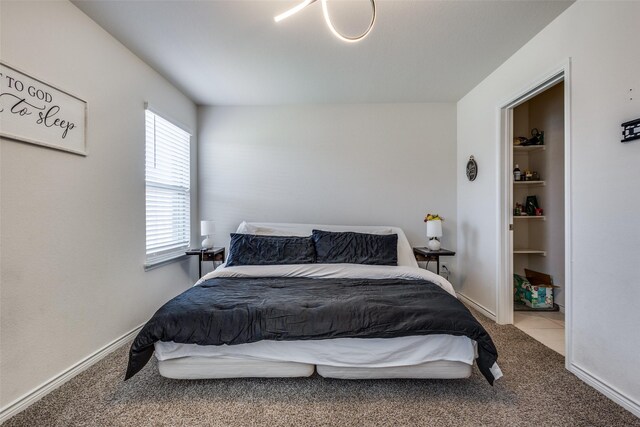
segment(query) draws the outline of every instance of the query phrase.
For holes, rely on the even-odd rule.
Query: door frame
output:
[[[564,287],[565,301],[565,365],[569,367],[571,343],[572,319],[572,213],[572,193],[571,116],[571,77],[570,72],[571,62],[569,58],[561,64],[539,78],[527,85],[525,89],[515,93],[499,106],[497,114],[498,138],[498,190],[498,255],[497,276],[498,280],[496,305],[497,309],[496,317],[499,324],[513,324],[513,233],[509,227],[513,224],[512,197],[512,173],[513,149],[512,139],[513,109],[554,85],[564,80],[564,187],[565,197],[564,201],[565,279]]]

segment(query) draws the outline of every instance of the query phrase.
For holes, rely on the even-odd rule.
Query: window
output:
[[[145,266],[151,266],[184,255],[184,251],[189,245],[190,235],[190,134],[147,109],[146,114],[146,144],[145,167],[146,199],[146,259]]]

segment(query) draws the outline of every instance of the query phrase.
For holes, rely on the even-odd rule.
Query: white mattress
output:
[[[315,365],[287,362],[273,362],[232,358],[186,357],[182,358],[159,361],[158,368],[161,375],[168,378],[179,379],[209,379],[259,377],[263,378],[308,377],[314,373]]]
[[[327,378],[350,379],[389,379],[393,378],[398,379],[404,378],[421,379],[451,379],[468,378],[471,374],[472,366],[468,364],[460,362],[443,360],[439,360],[412,366],[405,366],[382,368],[351,368],[320,365],[316,367],[318,374]]]

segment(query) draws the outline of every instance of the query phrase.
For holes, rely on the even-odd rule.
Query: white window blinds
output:
[[[146,197],[146,267],[183,255],[190,242],[190,134],[150,111],[146,109],[146,156],[145,167]]]

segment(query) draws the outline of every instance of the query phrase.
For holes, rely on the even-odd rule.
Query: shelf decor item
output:
[[[428,248],[435,251],[440,250],[441,246],[440,238],[442,237],[442,222],[445,219],[436,214],[428,214],[424,220],[427,224],[427,228]]]
[[[536,128],[531,129],[531,138],[530,138],[520,144],[523,146],[540,145],[544,145],[544,131],[540,131]]]
[[[215,233],[215,222],[208,220],[201,220],[201,235],[206,236],[206,237],[202,242],[202,249],[208,249],[213,248],[214,244],[212,235]]]
[[[533,196],[527,196],[526,200],[525,205],[526,214],[530,216],[535,216],[536,214],[536,209],[539,209],[537,198],[534,194]]]
[[[554,285],[551,276],[547,274],[541,273],[524,268],[527,283],[524,286],[521,301],[531,308],[544,309],[554,308],[554,300],[553,289],[559,286]]]

